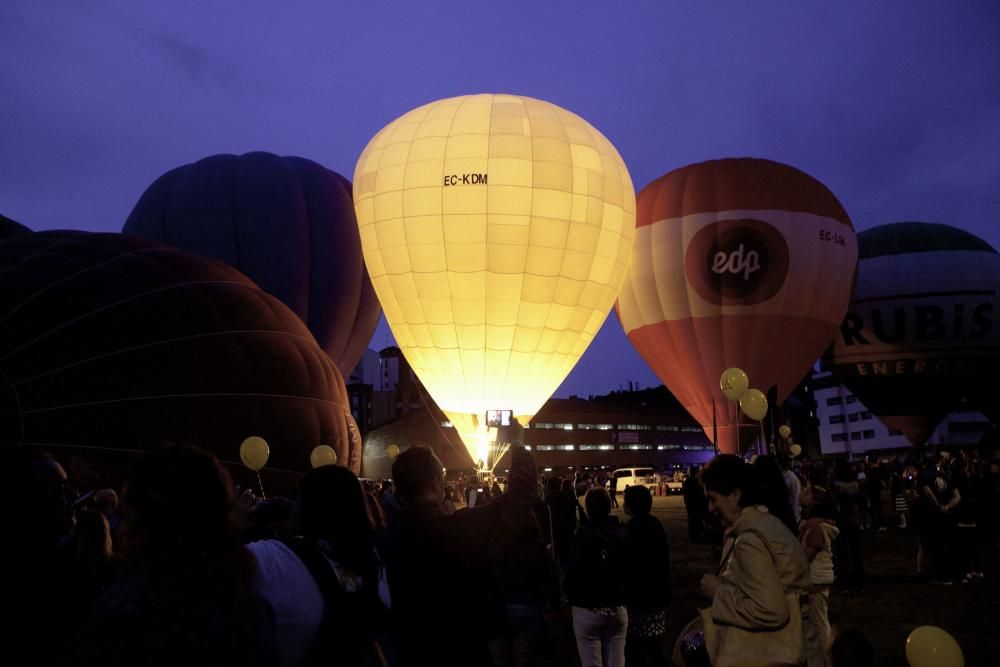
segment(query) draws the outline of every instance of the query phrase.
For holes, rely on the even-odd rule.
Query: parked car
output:
[[[638,485],[642,485],[646,486],[652,490],[657,486],[655,471],[649,467],[642,467],[638,468],[626,468],[613,470],[612,477],[615,483],[615,488],[618,492],[622,492],[630,486]]]

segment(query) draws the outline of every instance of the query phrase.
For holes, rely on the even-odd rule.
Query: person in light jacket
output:
[[[805,598],[810,586],[810,567],[805,552],[797,539],[779,519],[770,514],[765,506],[757,504],[757,493],[751,468],[738,457],[724,454],[715,457],[704,470],[703,477],[711,510],[720,516],[727,528],[724,541],[722,561],[717,575],[704,575],[700,591],[712,600],[711,606],[701,614],[706,620],[706,647],[715,667],[740,666],[823,665],[823,655],[808,618],[808,604]]]

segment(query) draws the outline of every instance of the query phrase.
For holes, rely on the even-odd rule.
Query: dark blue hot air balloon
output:
[[[280,299],[300,317],[345,376],[351,372],[369,343],[381,311],[365,268],[349,182],[340,175],[312,161],[298,157],[283,157],[264,152],[254,152],[241,155],[214,155],[165,173],[146,189],[126,221],[123,233],[166,243],[186,251],[221,260],[240,270],[266,291]]]

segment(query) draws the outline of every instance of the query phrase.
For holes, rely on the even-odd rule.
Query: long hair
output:
[[[705,467],[702,472],[702,481],[706,490],[725,495],[729,495],[737,489],[741,490],[740,506],[745,507],[756,503],[752,471],[751,466],[745,463],[740,457],[730,454],[718,454]]]
[[[126,485],[123,500],[122,546],[128,569],[162,579],[177,577],[189,578],[206,587],[224,590],[236,599],[248,592],[255,565],[254,557],[240,544],[230,523],[234,502],[234,493],[230,477],[211,454],[191,446],[172,445],[147,452],[134,463]]]
[[[329,465],[312,470],[301,482],[299,488],[299,531],[303,536],[327,542],[330,556],[340,565],[363,577],[374,576],[378,570],[374,550],[374,532],[363,490],[357,477],[348,469],[341,466]]]

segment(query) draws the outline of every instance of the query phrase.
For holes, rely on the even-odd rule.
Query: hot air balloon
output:
[[[349,181],[308,159],[257,152],[242,155],[214,155],[167,172],[149,185],[124,224],[123,233],[169,244],[186,251],[224,261],[244,273],[266,291],[279,298],[302,319],[345,377],[351,372],[370,341],[381,313],[362,260]]]
[[[441,100],[420,107],[391,122],[370,141],[360,158],[355,173],[354,194],[364,256],[375,288],[399,347],[424,386],[455,426],[475,461],[497,461],[496,451],[488,449],[485,411],[510,410],[524,424],[543,404],[571,370],[606,319],[630,257],[634,224],[634,194],[627,168],[611,143],[584,120],[553,104],[522,96],[481,94]]]
[[[947,225],[916,222],[903,222],[875,227],[858,234],[859,266],[852,301],[827,358],[835,375],[889,427],[901,430],[914,445],[924,444],[942,418],[957,407],[962,398],[983,411],[995,410],[1000,394],[1000,323],[1000,254],[986,242],[967,232]]]
[[[168,442],[197,444],[227,462],[237,462],[242,441],[257,435],[270,445],[267,469],[306,472],[312,448],[322,443],[334,447],[339,460],[359,471],[361,448],[341,375],[302,323],[289,309],[230,266],[167,246],[123,235],[73,232],[42,232],[0,241],[0,443],[6,446],[28,443],[57,452],[123,456]]]
[[[3,239],[31,233],[29,228],[14,220],[0,214],[0,239]]]
[[[857,255],[856,239],[849,218],[840,203],[826,187],[799,169],[768,160],[746,158],[709,161],[677,169],[653,181],[638,195],[635,249],[630,268],[620,292],[616,310],[629,340],[662,381],[725,452],[737,453],[738,443],[748,444],[759,426],[746,427],[741,440],[737,415],[720,389],[719,377],[726,368],[744,369],[753,385],[766,391],[775,386],[779,405],[791,393],[832,339],[848,304]]]

